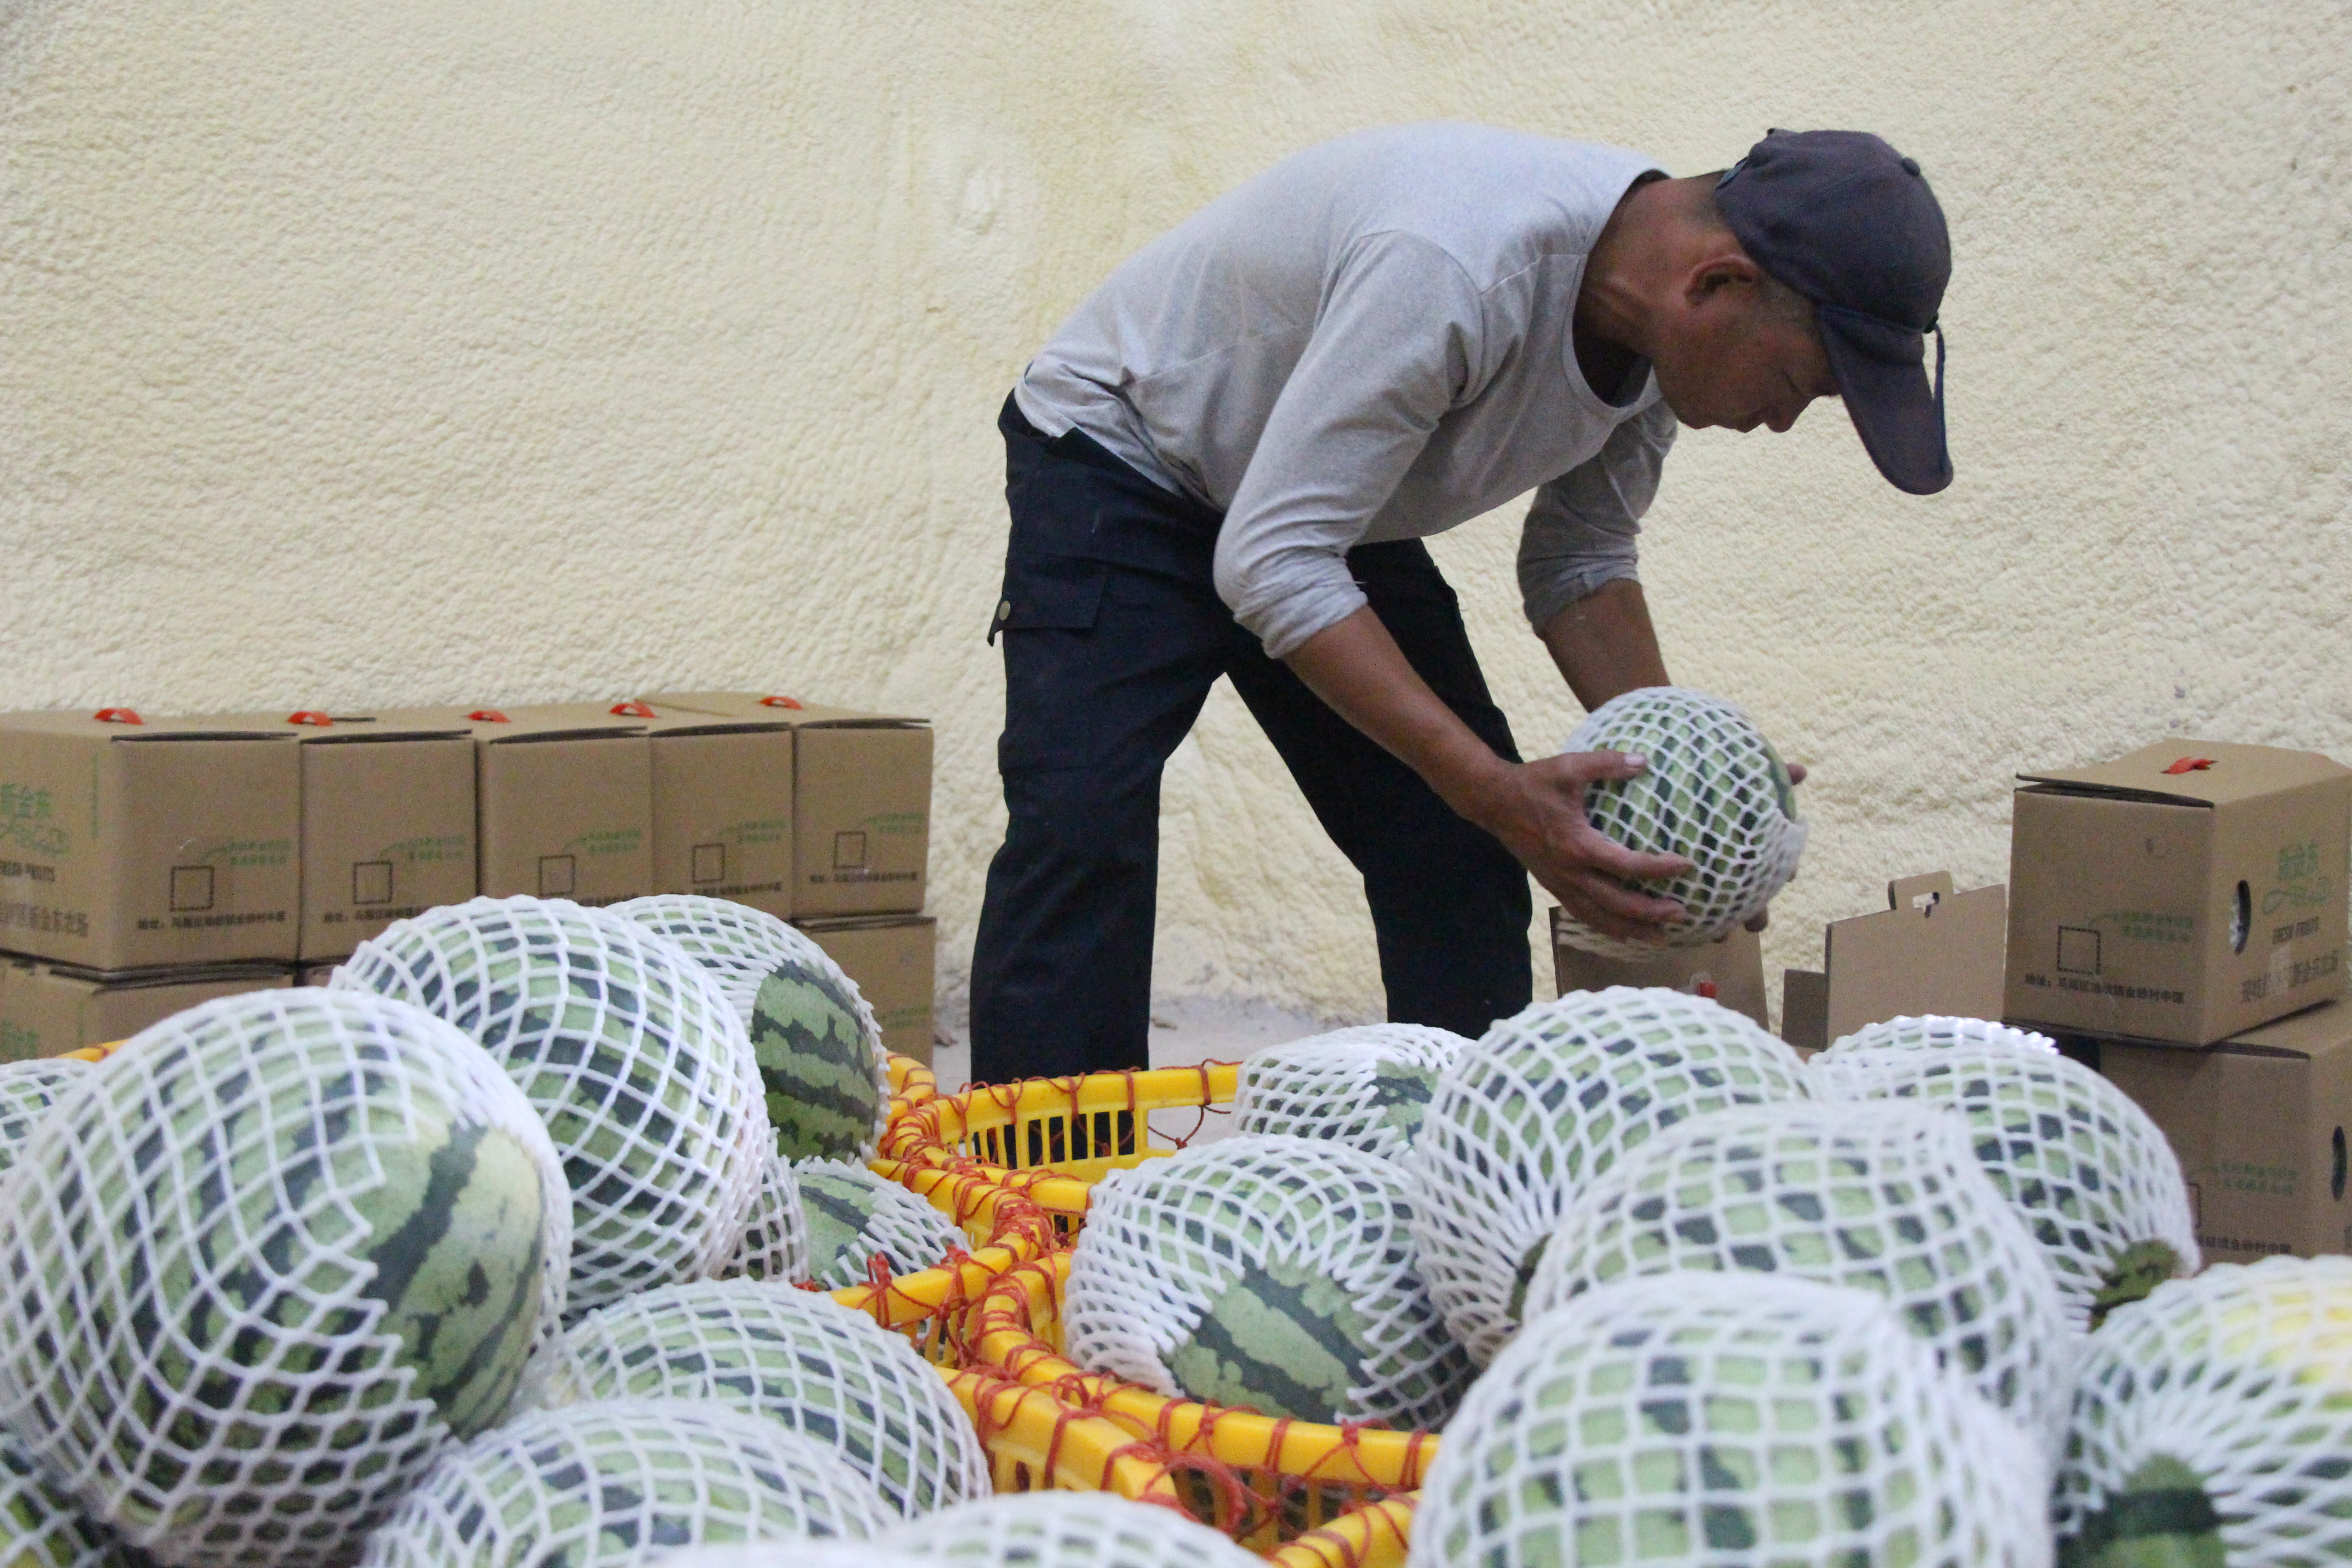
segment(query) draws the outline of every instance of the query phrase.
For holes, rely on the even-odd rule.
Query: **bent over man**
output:
[[[1219,199],[1118,268],[1029,365],[1003,410],[1012,531],[997,616],[1008,687],[1000,762],[1010,824],[989,875],[972,976],[972,1075],[982,1081],[1146,1066],[1161,770],[1220,676],[1231,679],[1334,841],[1363,875],[1391,1018],[1475,1035],[1530,1000],[1528,873],[1598,929],[1640,939],[1678,910],[1627,883],[1676,874],[1683,861],[1633,853],[1592,831],[1580,806],[1586,784],[1638,772],[1640,760],[1591,752],[1522,762],[1469,647],[1454,597],[1421,542],[1532,489],[1517,563],[1528,619],[1584,706],[1668,679],[1636,573],[1635,538],[1677,425],[1786,431],[1815,397],[1842,395],[1870,458],[1895,486],[1924,495],[1949,483],[1940,385],[1924,363],[1950,265],[1943,215],[1916,163],[1864,132],[1773,132],[1728,173],[1675,180],[1634,152],[1471,125],[1427,124],[1368,131],[1300,153]]]

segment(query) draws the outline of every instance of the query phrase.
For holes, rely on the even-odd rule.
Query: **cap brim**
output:
[[[1878,470],[1896,487],[1911,494],[1932,494],[1948,488],[1953,478],[1941,405],[1925,363],[1925,334],[1870,315],[1826,305],[1818,307],[1816,314],[1831,369],[1860,438]]]

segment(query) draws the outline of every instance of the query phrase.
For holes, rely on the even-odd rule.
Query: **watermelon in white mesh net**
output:
[[[1832,1043],[1808,1063],[1817,1069],[1854,1057],[1886,1052],[1918,1052],[1969,1047],[1989,1047],[2043,1056],[2057,1056],[2056,1043],[2045,1035],[1992,1021],[1931,1015],[1920,1016],[1902,1016],[1869,1025]]]
[[[661,1568],[927,1568],[928,1559],[885,1548],[878,1541],[782,1539],[751,1542],[738,1544],[690,1546],[668,1551],[653,1560]]]
[[[807,1227],[809,1277],[823,1289],[843,1289],[868,1282],[877,1255],[893,1276],[930,1268],[968,1243],[964,1232],[929,1201],[864,1166],[836,1161],[816,1160],[796,1163],[793,1168]]]
[[[309,989],[266,990],[198,1005],[136,1036],[37,1129],[8,1180],[0,1245],[0,1415],[90,1513],[167,1563],[311,1564],[334,1559],[422,1473],[440,1447],[504,1419],[533,1356],[551,1344],[562,1307],[570,1211],[557,1154],[530,1105],[486,1053],[440,1019],[388,998]]]
[[[937,1562],[982,1568],[1250,1568],[1260,1561],[1218,1531],[1170,1507],[1133,1501],[1105,1492],[1037,1491],[973,1502],[888,1530],[875,1543],[884,1551]]]
[[[623,1399],[540,1410],[446,1456],[368,1542],[361,1568],[630,1568],[677,1547],[790,1537],[864,1539],[893,1517],[877,1493],[830,1448],[774,1421],[717,1403]]]
[[[2101,1568],[2173,1564],[2321,1564],[2352,1561],[2352,1258],[2329,1256],[2307,1259],[2272,1258],[2250,1266],[2215,1265],[2195,1279],[2161,1284],[2145,1300],[2119,1309],[2092,1341],[2076,1394],[2070,1454],[2061,1469],[2058,1512],[2064,1561]]]
[[[771,1141],[756,1068],[741,1023],[709,974],[674,943],[633,921],[565,901],[517,897],[439,908],[385,928],[334,973],[333,987],[397,996],[448,1020],[489,1050],[542,1115],[562,1159],[574,1199],[570,1309],[580,1312],[639,1289],[715,1274],[736,1255]]]
[[[601,1309],[566,1331],[552,1399],[593,1400],[626,1397],[717,1400],[767,1416],[831,1447],[899,1513],[908,1517],[990,1492],[989,1462],[972,1424],[936,1371],[904,1338],[824,1295],[735,1281],[698,1283],[651,1291]]]
[[[87,1519],[72,1498],[40,1476],[25,1447],[5,1432],[0,1430],[0,1564],[9,1568],[131,1568],[132,1557],[117,1546],[106,1531]]]
[[[1498,1022],[1443,1074],[1407,1164],[1413,1185],[1413,1226],[1422,1272],[1454,1335],[1483,1364],[1515,1331],[1528,1279],[1555,1228],[1585,1187],[1630,1149],[1678,1121],[1730,1105],[1805,1099],[1809,1091],[1796,1053],[1746,1017],[1707,1000],[1668,990],[1616,987],[1572,994]]]
[[[1952,1111],[1895,1102],[1745,1106],[1694,1119],[1625,1156],[1562,1221],[1534,1275],[1526,1301],[1529,1317],[1620,1279],[1681,1270],[1780,1273],[1873,1291],[1885,1298],[1950,1369],[2054,1450],[2063,1432],[2079,1337],[2067,1326],[2049,1266],[2036,1243],[1972,1157],[1965,1120]]]
[[[0,1065],[0,1174],[5,1174],[13,1163],[17,1147],[28,1139],[57,1100],[94,1070],[94,1064],[76,1059],[52,1058]]]
[[[751,1034],[778,1152],[789,1159],[816,1158],[870,1159],[888,1118],[888,1060],[876,1016],[855,984],[814,940],[774,915],[730,901],[695,895],[670,894],[638,899],[613,906],[613,912],[637,921],[677,942],[713,973]]]
[[[772,1153],[763,1163],[760,1185],[736,1256],[723,1271],[727,1278],[745,1278],[779,1284],[806,1284],[812,1278],[809,1227],[797,1178],[789,1161]]]
[[[1423,1025],[1381,1024],[1343,1029],[1270,1047],[1250,1058],[1241,1068],[1233,1113],[1235,1131],[1325,1138],[1382,1156],[1402,1156],[1418,1131],[1438,1076],[1471,1042],[1449,1031]]]
[[[1446,1333],[1414,1265],[1406,1184],[1392,1163],[1328,1141],[1257,1134],[1234,1136],[1107,1176],[1095,1187],[1087,1225],[1073,1252],[1063,1315],[1067,1346],[1075,1362],[1160,1391],[1317,1423],[1376,1421],[1398,1427],[1441,1426],[1470,1378],[1469,1363]]]
[[[1613,751],[1647,756],[1648,770],[1632,779],[1594,782],[1585,789],[1585,815],[1599,832],[1635,851],[1684,857],[1695,869],[1670,881],[1641,884],[1642,889],[1678,900],[1685,913],[1664,929],[1670,947],[1698,947],[1721,938],[1760,912],[1795,874],[1807,831],[1797,816],[1789,771],[1744,710],[1720,699],[1680,687],[1656,687],[1626,692],[1592,711],[1566,741],[1563,752]],[[1656,950],[1598,932],[1564,911],[1558,926],[1562,939],[1588,951],[1625,959],[1653,958]]]
[[[2051,1562],[2042,1458],[1869,1295],[1798,1279],[1664,1275],[1607,1287],[1530,1321],[1470,1393],[1429,1472],[1411,1531],[1410,1568],[1551,1568],[1601,1563],[1769,1564],[1773,1568],[2037,1568]]]
[[[2063,1057],[1997,1046],[1922,1051],[1873,1051],[1810,1066],[1820,1098],[1899,1100],[1958,1107],[1967,1116],[1977,1160],[2042,1246],[2071,1320],[2077,1327],[2095,1328],[2110,1310],[2140,1298],[2164,1279],[2195,1272],[2200,1261],[2188,1191],[2175,1153],[2161,1130],[2124,1093],[2095,1071]]]

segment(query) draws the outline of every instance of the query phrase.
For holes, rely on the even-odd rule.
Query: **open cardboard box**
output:
[[[1887,910],[1831,922],[1825,930],[1823,968],[1818,972],[1790,969],[1784,973],[1782,1038],[1801,1049],[1820,1049],[1867,1025],[1901,1016],[1945,1016],[1992,1019],[2001,1016],[2007,896],[2000,884],[1958,892],[1948,871],[1938,871],[1889,882]]]
[[[2347,856],[2352,854],[2352,772],[2317,753],[2210,742],[2168,740],[2098,766],[2024,774],[2015,795],[2006,1016],[2046,1028],[2194,1046],[2219,1040],[2344,994]]]
[[[740,719],[787,722],[793,734],[793,918],[919,912],[925,903],[933,752],[932,731],[923,720],[820,706],[787,695],[719,691],[651,693],[638,700],[665,715],[681,710]]]
[[[0,947],[100,972],[241,961],[291,961],[299,942],[300,787],[299,750],[283,726],[259,726],[232,719],[147,719],[127,708],[0,715]]]
[[[1759,937],[1742,929],[1701,948],[1661,949],[1652,957],[1630,961],[1598,955],[1563,941],[1564,912],[1556,907],[1550,912],[1555,974],[1559,993],[1601,990],[1613,985],[1664,988],[1706,995],[1769,1030]]]

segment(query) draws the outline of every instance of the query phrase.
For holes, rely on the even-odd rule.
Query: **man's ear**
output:
[[[1683,292],[1685,308],[1696,309],[1712,302],[1739,298],[1760,282],[1763,275],[1760,268],[1743,251],[1733,249],[1720,252],[1696,264],[1686,273]]]

